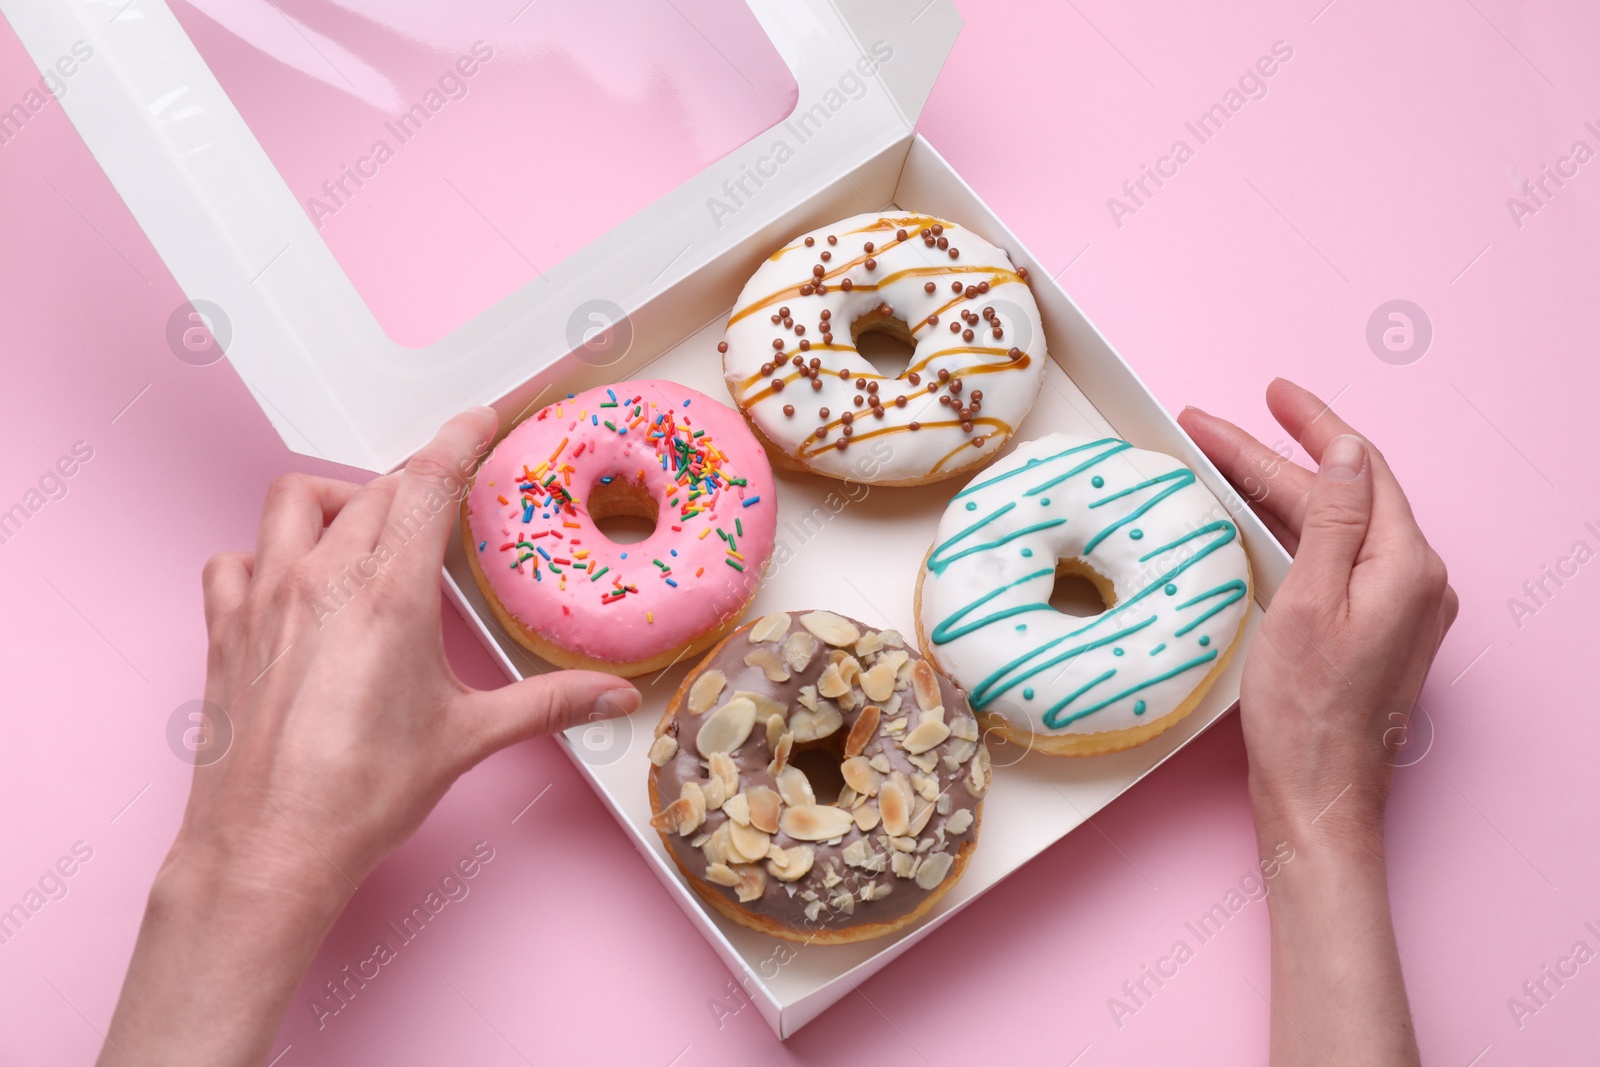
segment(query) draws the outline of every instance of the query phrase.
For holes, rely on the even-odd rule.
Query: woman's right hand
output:
[[[1359,834],[1380,830],[1394,753],[1442,638],[1455,618],[1458,602],[1442,562],[1419,529],[1405,495],[1383,456],[1313,394],[1280,378],[1267,388],[1268,408],[1319,467],[1316,474],[1288,461],[1237,426],[1190,407],[1178,420],[1296,558],[1273,600],[1245,663],[1240,702],[1253,799],[1263,831],[1291,837],[1322,816]]]

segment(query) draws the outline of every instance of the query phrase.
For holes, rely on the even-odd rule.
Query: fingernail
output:
[[[468,409],[468,413],[486,416],[498,420],[498,415],[494,408],[489,406],[479,406]]]
[[[1209,413],[1193,405],[1186,405],[1179,414],[1180,421],[1186,415],[1192,414],[1204,416]]]
[[[595,710],[598,715],[605,718],[611,718],[630,715],[639,709],[641,702],[641,695],[633,686],[609,690],[596,699]]]
[[[1366,447],[1363,441],[1355,435],[1346,434],[1335,437],[1326,447],[1319,470],[1321,476],[1336,481],[1347,481],[1358,477],[1365,463]]]

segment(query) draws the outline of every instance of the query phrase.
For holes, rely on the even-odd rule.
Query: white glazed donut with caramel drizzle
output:
[[[779,464],[875,484],[914,485],[968,473],[995,458],[1037,398],[1047,354],[1040,317],[1023,269],[1015,267],[1006,252],[956,223],[913,213],[881,212],[858,215],[800,236],[767,258],[744,287],[721,344],[726,382],[735,401]],[[898,377],[883,377],[858,351],[854,340],[867,330],[882,330],[913,344],[912,361]]]

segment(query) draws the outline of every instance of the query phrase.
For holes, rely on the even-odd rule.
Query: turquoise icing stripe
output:
[[[965,528],[936,547],[929,557],[928,568],[936,574],[941,573],[952,563],[968,555],[1002,546],[1010,541],[1031,533],[1065,524],[1067,520],[1062,518],[1037,523],[1023,528],[996,540],[968,547],[948,557],[942,557],[943,553],[984,526],[1006,514],[1015,508],[1015,502],[1008,502],[1005,506]]]
[[[1129,696],[1215,659],[1218,654],[1213,650],[1205,655],[1194,658],[1162,674],[1146,680],[1119,692],[1095,704],[1064,717],[1059,714],[1069,705],[1090,688],[1114,674],[1116,670],[1110,670],[1050,708],[1043,717],[1044,724],[1051,729],[1060,729]]]
[[[1178,605],[1179,610],[1187,608],[1212,597],[1226,594],[1223,599],[1206,612],[1174,632],[1175,636],[1182,637],[1208,619],[1244,597],[1248,590],[1245,582],[1236,579],[1218,586]]]
[[[971,623],[960,625],[961,620],[973,611],[1016,586],[1040,577],[1055,575],[1054,566],[1032,572],[1010,583],[995,589],[962,608],[938,624],[929,636],[933,644],[943,644],[983,628],[993,623],[1016,615],[1039,610],[1054,611],[1046,601],[1015,606],[991,614]]]
[[[1045,652],[1089,628],[1089,626],[1049,642],[1012,661],[983,680],[968,696],[973,707],[981,710],[999,696],[1043,671],[1088,651],[1114,642],[1139,631],[1154,623],[1158,617],[1153,615],[1138,623],[1096,640],[1068,650],[1028,670],[1003,684],[998,684],[1011,672],[1030,659]]]
[[[1194,473],[1185,467],[1145,481],[1089,504],[1091,509],[1167,481],[1177,481],[1174,485],[1169,486],[1128,515],[1100,531],[1086,545],[1082,554],[1086,556],[1111,533],[1142,516],[1163,500],[1196,481]]]
[[[1126,442],[1115,438],[1105,438],[1074,447],[1044,458],[1030,458],[1022,467],[974,484],[956,494],[952,499],[958,499],[993,485],[1060,459],[1089,449],[1109,444],[1120,446],[1107,453],[1107,455],[1133,447]],[[1091,461],[1091,465],[1107,457],[1101,456]]]

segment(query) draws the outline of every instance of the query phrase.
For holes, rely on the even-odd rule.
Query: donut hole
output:
[[[845,785],[842,775],[843,747],[848,731],[841,728],[830,737],[795,746],[788,762],[800,769],[809,781],[818,804],[827,805],[837,801]]]
[[[659,505],[646,486],[637,482],[629,482],[618,474],[608,483],[598,479],[591,489],[587,504],[589,516],[597,530],[611,542],[625,545],[645,541],[653,535],[658,521]]]
[[[895,317],[883,315],[880,310],[875,310],[851,323],[852,340],[858,352],[876,373],[887,379],[901,379],[908,369],[914,356],[914,339],[906,321]]]
[[[1082,618],[1092,618],[1112,609],[1116,603],[1115,589],[1112,583],[1087,563],[1076,558],[1058,562],[1054,587],[1048,602],[1051,607],[1062,614]]]

